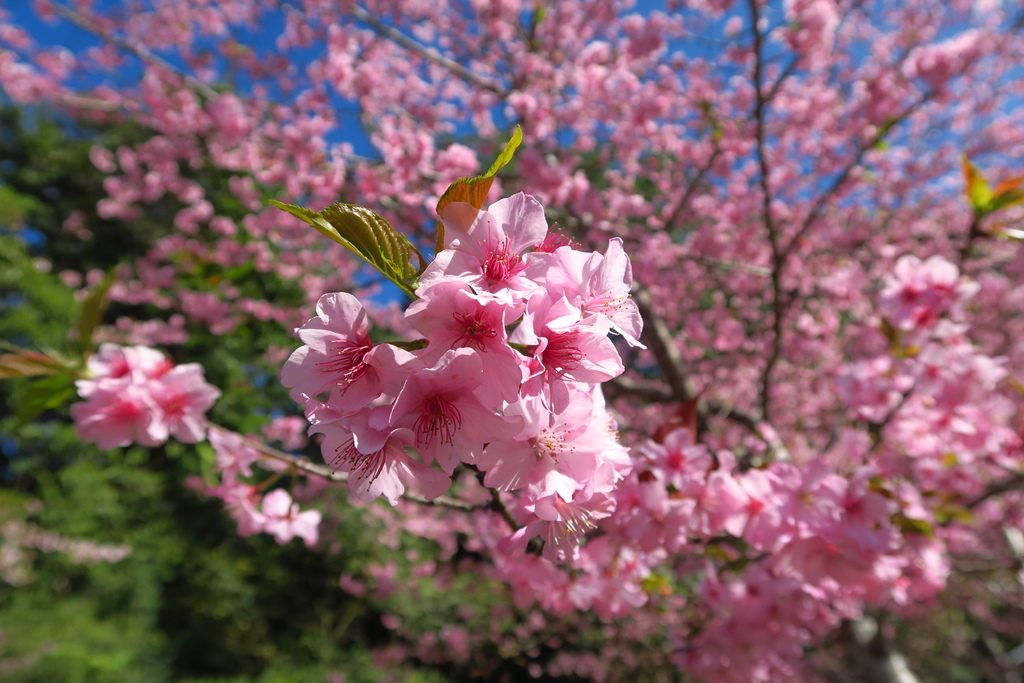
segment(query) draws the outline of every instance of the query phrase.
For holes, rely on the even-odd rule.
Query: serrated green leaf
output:
[[[73,378],[68,374],[58,374],[38,380],[28,386],[15,409],[15,417],[23,423],[29,422],[45,411],[60,406],[75,396],[75,389]]]
[[[293,215],[312,226],[327,237],[348,249],[371,265],[411,297],[415,298],[416,279],[427,264],[421,254],[404,235],[397,232],[384,218],[367,208],[351,204],[337,203],[318,211],[271,200],[272,205]],[[414,255],[419,259],[420,268],[413,266],[411,260]]]
[[[511,161],[516,150],[522,141],[522,129],[517,125],[511,139],[485,174],[469,178],[461,178],[450,185],[440,198],[435,209],[439,217],[442,215],[442,210],[448,205],[454,202],[463,202],[468,203],[478,210],[482,208],[497,172]],[[438,225],[435,253],[438,253],[444,249],[444,227],[443,222],[439,220]]]
[[[115,280],[115,275],[112,270],[106,274],[101,282],[96,285],[83,302],[79,314],[76,324],[79,352],[84,355],[92,350],[92,339],[96,328],[100,323],[108,304],[107,293]]]

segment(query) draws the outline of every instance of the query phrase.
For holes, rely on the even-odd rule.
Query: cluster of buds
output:
[[[578,251],[549,229],[539,201],[519,193],[481,211],[466,203],[452,203],[444,209],[445,246],[423,273],[405,319],[425,338],[411,342],[373,344],[366,313],[357,298],[344,293],[327,294],[318,301],[317,315],[297,331],[304,345],[293,353],[282,371],[282,382],[305,408],[311,432],[323,434],[322,449],[326,463],[347,474],[352,493],[365,502],[383,496],[394,505],[408,487],[431,499],[446,492],[459,465],[477,470],[488,488],[519,492],[512,513],[523,526],[504,543],[509,548],[523,547],[535,534],[545,537],[545,554],[557,560],[575,556],[580,536],[615,509],[611,492],[631,466],[626,450],[619,445],[599,385],[623,372],[622,360],[608,333],[615,332],[630,345],[638,345],[642,322],[629,293],[633,277],[620,239],[612,239],[605,254]]]

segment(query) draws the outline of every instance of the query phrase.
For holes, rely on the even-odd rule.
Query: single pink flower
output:
[[[343,412],[352,412],[362,408],[374,400],[380,394],[380,383],[375,370],[366,360],[373,347],[369,334],[369,325],[365,310],[355,297],[346,293],[330,293],[321,297],[317,305],[317,317],[311,319],[296,331],[305,345],[293,353],[282,370],[281,379],[284,386],[292,389],[291,395],[296,401],[306,404],[316,399],[320,394],[327,393],[329,405]]]
[[[483,365],[478,352],[464,348],[446,352],[435,366],[414,371],[409,374],[392,408],[390,422],[393,427],[406,427],[415,434],[417,447],[427,465],[436,459],[447,473],[452,473],[459,462],[471,462],[482,451],[484,444],[512,438],[521,430],[523,422],[519,416],[504,417],[495,413],[484,405],[475,393],[486,379],[482,373]]]
[[[197,443],[205,438],[206,424],[205,414],[221,394],[219,390],[204,381],[203,368],[197,364],[178,365],[159,379],[146,384],[159,411],[159,419],[165,423],[171,435],[180,441],[187,443]]]
[[[450,349],[471,348],[478,352],[488,381],[482,385],[478,393],[486,404],[496,407],[503,402],[513,403],[518,400],[522,379],[521,356],[508,345],[506,331],[506,307],[495,300],[477,296],[469,284],[460,280],[442,279],[429,287],[418,289],[421,298],[411,304],[406,313],[407,320],[428,339],[428,346],[417,355],[428,365],[434,364]]]
[[[318,541],[318,526],[321,520],[321,513],[316,510],[300,511],[298,504],[293,503],[290,495],[283,489],[275,489],[264,496],[261,506],[261,511],[265,518],[263,529],[266,533],[273,535],[279,544],[284,545],[296,537],[302,538],[307,547],[312,547]]]
[[[156,446],[166,441],[168,434],[167,424],[155,418],[157,409],[144,385],[133,384],[129,377],[118,379],[105,379],[91,386],[88,401],[71,405],[71,416],[75,423],[76,433],[84,440],[96,443],[100,448],[105,450],[137,443],[144,446]]]
[[[325,462],[336,470],[349,473],[348,484],[351,491],[358,499],[369,502],[382,495],[395,506],[407,487],[418,489],[429,500],[446,493],[451,484],[450,476],[419,463],[407,453],[406,448],[416,446],[414,433],[406,428],[391,429],[387,424],[389,406],[382,406],[352,418],[318,424],[312,428],[311,432],[325,434],[321,445]]]

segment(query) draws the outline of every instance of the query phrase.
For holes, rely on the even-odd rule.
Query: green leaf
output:
[[[942,505],[935,509],[936,520],[942,524],[948,524],[954,522],[962,522],[968,524],[974,523],[975,519],[973,512],[968,508],[961,505],[948,503]]]
[[[906,534],[923,535],[929,538],[933,538],[935,534],[933,526],[928,521],[912,518],[898,513],[892,517],[892,521],[896,527]]]
[[[993,212],[1006,207],[1024,203],[1024,190],[1015,188],[1001,192],[997,192],[989,204],[989,211]]]
[[[642,589],[649,594],[672,595],[673,591],[672,586],[666,577],[653,573],[643,579],[641,583]]]
[[[962,157],[962,168],[965,181],[965,191],[969,202],[976,213],[982,214],[990,212],[989,206],[993,195],[990,185],[974,164],[970,162],[965,153]]]
[[[272,205],[297,217],[315,228],[325,236],[347,248],[375,268],[411,297],[415,299],[416,277],[425,269],[426,263],[421,254],[404,235],[397,232],[383,217],[364,207],[351,204],[337,203],[318,211],[271,200]],[[420,262],[419,268],[412,265],[411,260],[414,254]]]
[[[45,411],[50,409],[57,408],[75,396],[75,387],[72,376],[68,374],[58,374],[38,380],[29,385],[24,393],[20,396],[20,401],[15,409],[15,417],[23,423],[29,422]]]
[[[422,349],[428,347],[428,341],[424,339],[417,339],[419,340],[407,341],[396,341],[386,342],[394,346],[410,352]]]
[[[106,274],[101,282],[94,287],[82,304],[76,325],[79,349],[82,355],[91,351],[93,334],[101,321],[108,304],[107,293],[116,278],[114,272],[110,271]]]
[[[481,209],[495,177],[498,171],[510,162],[523,137],[521,128],[517,125],[511,138],[501,153],[485,174],[469,178],[462,178],[453,182],[440,198],[436,207],[437,214],[441,217],[443,208],[454,202],[463,202],[468,203],[478,210]],[[444,223],[439,219],[435,252],[438,253],[444,249]]]

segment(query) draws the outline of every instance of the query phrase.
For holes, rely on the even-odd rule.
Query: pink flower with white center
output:
[[[460,462],[471,462],[482,451],[484,444],[512,438],[521,431],[523,422],[519,416],[504,417],[493,412],[483,404],[475,393],[485,379],[482,373],[483,366],[479,354],[469,348],[447,351],[432,368],[424,368],[410,372],[391,410],[390,423],[395,428],[404,427],[412,430],[416,438],[416,446],[427,464],[437,460],[446,473],[451,474]]]
[[[615,509],[615,500],[605,492],[597,491],[593,480],[576,492],[569,501],[556,494],[547,495],[536,499],[527,498],[524,502],[524,509],[534,514],[538,521],[533,521],[503,541],[500,547],[507,551],[523,549],[530,538],[539,534],[545,541],[543,556],[552,561],[565,561],[578,559],[580,542],[585,534],[597,528],[598,521],[611,515]]]
[[[535,495],[559,494],[563,499],[570,500],[575,491],[591,480],[599,467],[605,462],[615,462],[620,470],[627,471],[630,465],[628,454],[615,440],[606,428],[609,418],[603,406],[595,407],[589,392],[576,388],[572,394],[573,398],[564,411],[556,414],[544,408],[538,399],[525,399],[505,410],[505,415],[523,415],[526,425],[516,439],[490,443],[477,460],[478,466],[487,473],[484,485],[508,491],[531,485]]]
[[[511,337],[511,341],[528,347],[527,351],[531,356],[530,377],[524,385],[523,394],[527,396],[541,395],[547,397],[556,412],[563,410],[569,399],[568,382],[599,383],[617,376],[624,370],[619,354],[607,335],[609,328],[608,321],[596,320],[582,324],[580,310],[563,297],[555,301],[541,295],[530,300],[522,321]]]
[[[373,346],[369,336],[369,324],[365,310],[355,297],[346,293],[330,293],[321,297],[317,305],[317,315],[296,331],[305,345],[294,352],[283,367],[281,377],[283,385],[292,389],[291,395],[297,402],[307,404],[324,392],[329,392],[328,403],[338,411],[353,412],[364,407],[380,394],[380,383],[376,372],[367,361]]]
[[[631,264],[622,247],[622,240],[616,237],[611,239],[606,253],[583,252],[564,247],[554,250],[550,259],[533,261],[527,271],[528,276],[543,284],[551,298],[563,296],[580,307],[584,319],[593,316],[600,316],[631,345],[645,348],[639,341],[643,323],[636,304],[629,296],[632,280]]]
[[[315,510],[300,511],[298,504],[294,503],[288,492],[282,489],[275,489],[264,496],[261,506],[261,511],[265,519],[263,526],[263,531],[274,536],[278,543],[282,545],[286,544],[296,537],[302,538],[307,547],[312,547],[318,541],[318,527],[322,516],[320,512]]]
[[[156,446],[166,441],[168,434],[167,424],[154,418],[156,408],[149,393],[143,385],[133,384],[127,376],[120,379],[106,379],[91,385],[87,402],[72,404],[70,412],[75,423],[76,433],[84,440],[96,443],[100,448],[105,450],[137,443],[144,446]]]
[[[498,406],[503,402],[514,403],[518,400],[523,373],[519,362],[526,360],[508,345],[506,331],[506,307],[495,300],[477,296],[468,283],[457,280],[442,279],[431,286],[416,291],[421,298],[411,304],[406,313],[406,319],[430,341],[428,347],[416,355],[429,365],[434,364],[450,349],[469,348],[478,351],[483,365],[483,372],[489,380],[481,386],[478,393],[486,405]]]
[[[446,247],[422,274],[420,282],[423,287],[429,286],[445,276],[453,277],[467,281],[478,291],[492,293],[508,305],[517,307],[538,286],[522,275],[530,259],[522,253],[544,240],[548,230],[542,205],[532,196],[520,193],[493,203],[487,210],[478,210],[470,204],[458,202],[450,204],[443,210]]]
[[[203,368],[197,364],[178,365],[161,378],[146,385],[158,410],[158,418],[166,424],[170,434],[180,441],[187,443],[197,443],[205,438],[206,424],[205,414],[221,394],[219,390],[204,381]]]
[[[446,492],[452,483],[450,477],[442,472],[429,468],[413,459],[406,451],[407,447],[416,446],[413,431],[404,428],[390,429],[387,425],[389,406],[380,406],[372,411],[347,419],[318,424],[311,431],[325,436],[321,446],[325,462],[336,470],[349,473],[348,483],[351,491],[360,501],[369,502],[382,495],[394,506],[408,487],[418,490],[428,499],[436,498]]]

